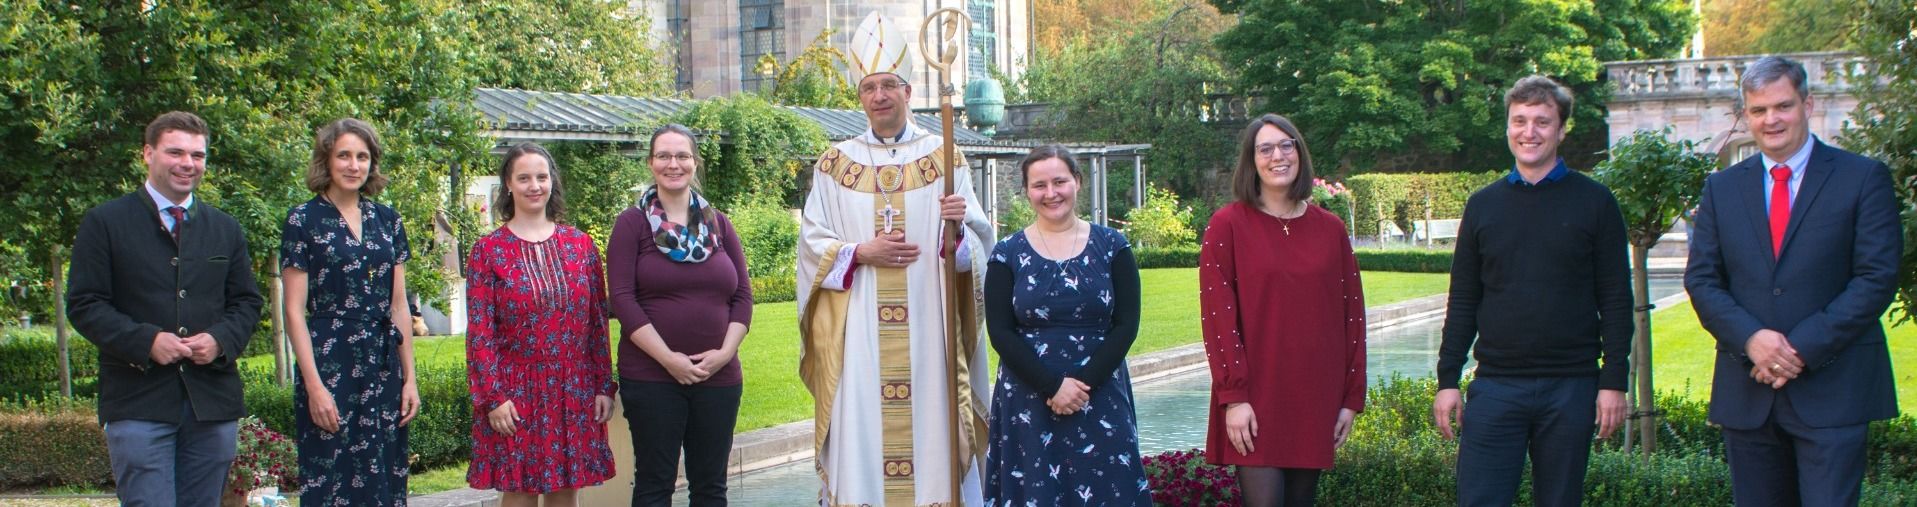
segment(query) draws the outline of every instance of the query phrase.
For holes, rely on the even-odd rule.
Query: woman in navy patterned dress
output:
[[[580,230],[563,224],[564,184],[548,152],[534,143],[522,143],[506,151],[499,175],[503,188],[493,207],[506,223],[474,244],[468,265],[468,372],[473,401],[473,447],[467,482],[474,488],[501,490],[501,507],[576,505],[576,489],[599,484],[614,475],[606,425],[617,386],[611,368],[606,290],[602,264],[594,240]]]
[[[381,146],[370,124],[351,118],[333,121],[319,131],[304,183],[319,196],[290,210],[282,229],[281,262],[285,288],[286,326],[299,370],[294,389],[295,422],[302,482],[301,505],[405,505],[407,496],[408,462],[407,425],[421,406],[412,361],[410,314],[406,302],[403,264],[409,257],[409,245],[398,214],[389,207],[362,199],[379,194],[389,180],[380,172]]]
[[[986,472],[988,504],[996,506],[1079,505],[1152,505],[1139,454],[1133,396],[1123,359],[1137,333],[1140,278],[1126,238],[1116,230],[1087,223],[1074,214],[1080,174],[1069,151],[1055,144],[1036,149],[1021,162],[1026,195],[1037,217],[1034,224],[998,243],[989,262],[985,290],[988,331],[1001,365],[993,397]]]

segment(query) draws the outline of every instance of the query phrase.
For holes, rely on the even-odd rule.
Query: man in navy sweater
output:
[[[1604,439],[1620,425],[1626,410],[1627,365],[1633,331],[1625,227],[1619,206],[1610,190],[1584,175],[1569,170],[1557,154],[1573,104],[1569,90],[1549,78],[1535,75],[1520,80],[1506,95],[1508,145],[1517,162],[1510,175],[1479,190],[1467,201],[1454,256],[1449,299],[1437,368],[1438,388],[1432,412],[1445,438],[1453,438],[1455,418],[1461,438],[1457,473],[1459,505],[1512,505],[1528,453],[1532,466],[1534,502],[1542,506],[1580,505],[1593,430]],[[1466,408],[1458,382],[1473,343],[1478,364]]]

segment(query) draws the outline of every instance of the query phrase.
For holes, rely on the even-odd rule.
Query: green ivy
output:
[[[790,110],[778,107],[756,95],[744,94],[731,97],[702,100],[671,120],[703,132],[715,134],[700,136],[698,148],[704,163],[701,179],[704,195],[722,210],[737,208],[761,197],[785,204],[796,193],[798,176],[809,167],[806,161],[814,158],[828,147],[828,139],[820,126]]]

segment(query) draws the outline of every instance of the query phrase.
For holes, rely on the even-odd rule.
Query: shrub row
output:
[[[0,405],[0,447],[8,455],[0,461],[0,490],[47,486],[73,485],[96,486],[111,482],[111,470],[102,426],[98,423],[94,400],[53,397],[45,400],[12,400]]]
[[[1434,218],[1461,218],[1464,205],[1472,193],[1504,175],[1500,170],[1480,173],[1377,173],[1352,176],[1345,183],[1351,194],[1354,234],[1361,237],[1376,237],[1379,233],[1378,222],[1392,220],[1401,207],[1410,218],[1423,219],[1427,206]]]
[[[37,326],[32,328],[6,327],[4,337],[0,337],[0,398],[38,397],[59,392],[58,346],[51,327]],[[69,359],[76,395],[90,395],[97,392],[92,378],[98,374],[97,350],[92,343],[73,333],[69,338]]]
[[[9,453],[8,459],[0,460],[0,490],[44,486],[78,485],[95,486],[110,484],[111,474],[105,441],[92,398],[19,397],[0,402],[0,448]],[[468,461],[470,453],[471,403],[464,365],[438,365],[420,361],[416,367],[423,406],[419,415],[409,425],[409,440],[416,470]],[[247,368],[241,371],[246,384],[244,397],[248,412],[272,430],[296,439],[292,385],[274,385],[269,368]]]
[[[1453,253],[1448,250],[1407,249],[1402,248],[1386,249],[1361,248],[1354,251],[1361,270],[1374,271],[1420,273],[1448,273],[1452,265]]]
[[[1428,273],[1448,273],[1451,266],[1453,254],[1446,250],[1360,248],[1354,251],[1361,269],[1369,271]],[[1196,245],[1167,248],[1140,248],[1133,250],[1140,269],[1166,268],[1197,268],[1200,248]]]
[[[409,425],[408,436],[416,470],[467,461],[470,453],[471,402],[467,373],[463,364],[439,364],[418,360],[415,365],[422,405],[420,413]],[[270,369],[256,368],[242,371],[246,382],[245,401],[249,414],[259,418],[268,428],[297,439],[294,422],[293,385],[273,385]]]
[[[1443,440],[1432,427],[1430,409],[1435,380],[1394,378],[1375,386],[1347,444],[1340,451],[1335,469],[1323,477],[1318,495],[1329,505],[1441,506],[1455,504],[1456,441]],[[1619,438],[1595,442],[1586,478],[1584,503],[1588,505],[1730,505],[1729,470],[1724,462],[1721,435],[1705,423],[1706,403],[1666,394],[1658,400],[1667,417],[1660,423],[1659,450],[1647,461],[1640,454],[1623,452]],[[1872,423],[1868,461],[1871,465],[1861,500],[1864,505],[1908,505],[1917,500],[1917,482],[1910,452],[1917,443],[1917,419],[1908,416]],[[1195,484],[1214,498],[1235,495],[1198,478],[1219,476],[1203,467],[1172,474],[1149,468],[1169,463],[1190,465],[1191,460],[1168,453],[1145,461],[1158,489],[1161,477],[1183,478],[1164,485],[1185,497]],[[1532,504],[1528,475],[1520,487],[1517,505]],[[1160,505],[1189,505],[1190,501],[1160,496]]]

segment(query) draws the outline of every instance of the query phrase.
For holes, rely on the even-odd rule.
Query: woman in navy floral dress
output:
[[[563,181],[548,152],[535,143],[522,143],[507,150],[499,174],[503,189],[494,206],[506,224],[475,243],[468,265],[468,373],[473,402],[473,450],[467,481],[475,489],[499,489],[502,507],[540,505],[553,506],[575,505],[577,488],[601,484],[615,472],[606,427],[617,386],[612,372],[605,278],[596,243],[582,231],[556,222],[564,218]]]
[[[371,126],[357,119],[340,119],[319,130],[304,183],[318,196],[290,210],[282,229],[281,262],[285,290],[286,326],[299,369],[294,388],[295,422],[302,482],[301,505],[405,505],[407,496],[408,462],[407,425],[420,408],[412,359],[410,315],[406,303],[403,263],[409,258],[409,244],[398,214],[392,208],[362,199],[377,195],[388,183],[379,166],[381,146]]]
[[[993,396],[986,473],[988,503],[995,506],[1062,505],[1151,506],[1149,488],[1139,456],[1133,395],[1123,359],[1137,333],[1140,278],[1126,238],[1116,230],[1087,223],[1074,214],[1080,175],[1070,152],[1056,144],[1035,149],[1022,163],[1027,198],[1037,216],[1034,224],[998,243],[989,262],[985,290],[989,334],[1001,366]]]

